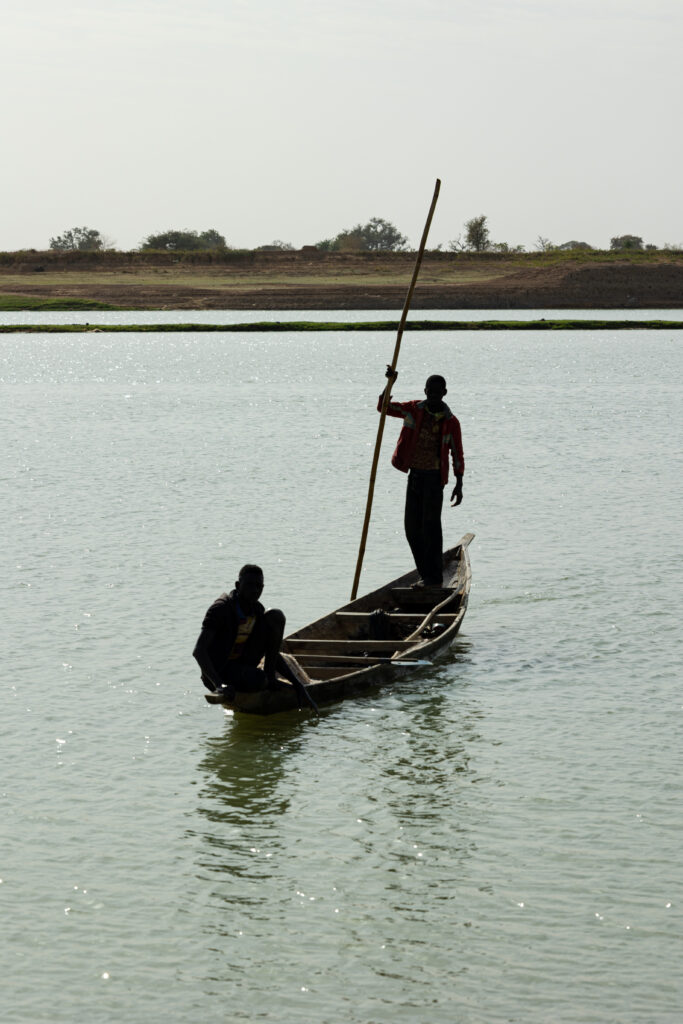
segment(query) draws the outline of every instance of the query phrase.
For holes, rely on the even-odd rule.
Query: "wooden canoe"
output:
[[[444,553],[444,587],[413,587],[418,573],[413,570],[287,636],[283,641],[282,658],[287,667],[304,685],[317,705],[335,702],[362,694],[377,685],[387,683],[416,669],[452,644],[461,626],[467,607],[471,581],[468,547],[475,535],[469,533],[453,548]],[[227,709],[249,714],[268,715],[295,709],[299,704],[295,687],[283,678],[279,689],[250,693],[237,692],[233,701],[228,702],[211,693],[204,695],[209,703],[220,703]]]

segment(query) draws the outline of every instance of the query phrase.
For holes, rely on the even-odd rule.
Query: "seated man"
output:
[[[230,701],[234,696],[235,691],[252,692],[276,686],[276,663],[284,633],[285,615],[278,609],[265,610],[259,601],[264,585],[263,572],[259,566],[247,564],[241,569],[233,591],[229,594],[224,593],[208,608],[193,654],[201,669],[201,678],[207,688],[220,693]],[[264,657],[264,669],[257,667]]]

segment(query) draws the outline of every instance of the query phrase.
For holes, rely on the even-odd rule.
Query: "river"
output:
[[[429,669],[358,701],[262,720],[230,715],[206,704],[191,653],[204,611],[248,560],[265,570],[265,602],[285,609],[291,630],[345,602],[350,595],[377,420],[375,405],[394,340],[385,334],[7,335],[0,337],[0,428],[6,556],[0,591],[4,641],[2,818],[3,1019],[11,1023],[293,1021],[315,1024],[593,1024],[678,1022],[683,998],[681,677],[683,356],[676,331],[435,333],[404,336],[395,397],[419,397],[428,373],[445,374],[450,405],[461,420],[467,465],[463,505],[443,512],[447,544],[472,530],[473,588],[464,627],[452,653]],[[389,465],[398,422],[389,420],[385,435],[361,593],[411,567],[401,523],[405,478]],[[24,315],[96,320],[92,313]],[[369,316],[305,312],[304,319]],[[295,319],[294,314],[253,313],[256,319]]]

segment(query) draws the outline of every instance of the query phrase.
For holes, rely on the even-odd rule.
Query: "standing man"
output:
[[[285,616],[279,609],[265,610],[259,600],[264,586],[263,571],[258,565],[247,564],[241,569],[233,591],[221,595],[207,611],[193,654],[200,667],[202,680],[207,688],[223,695],[229,701],[233,699],[236,691],[251,692],[276,687],[276,665],[284,632]],[[257,667],[264,657],[264,669]]]
[[[424,390],[426,399],[398,403],[388,398],[387,415],[401,418],[403,423],[396,449],[392,457],[392,465],[408,475],[404,522],[406,534],[419,575],[418,586],[431,585],[441,586],[443,581],[443,546],[441,520],[443,489],[448,480],[450,455],[456,482],[451,495],[451,507],[462,503],[462,486],[464,463],[460,423],[443,400],[447,392],[445,379],[438,374],[428,377]],[[388,390],[397,378],[397,373],[387,366]],[[385,392],[379,396],[378,409],[381,413]]]

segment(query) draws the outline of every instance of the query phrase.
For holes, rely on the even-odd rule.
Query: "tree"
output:
[[[193,230],[170,230],[157,234],[150,235],[141,243],[140,250],[152,250],[187,251],[228,249],[225,238],[216,229],[209,229],[201,233]]]
[[[359,232],[368,250],[373,251],[402,251],[407,247],[408,239],[400,233],[398,229],[391,223],[381,218],[373,218],[364,226],[357,226],[355,230]]]
[[[368,246],[366,245],[362,235],[361,226],[359,225],[354,228],[342,232],[333,239],[330,246],[331,251],[368,251]]]
[[[610,241],[610,249],[616,251],[628,250],[633,251],[643,251],[643,240],[640,236],[630,235],[626,235],[613,237]]]
[[[61,235],[51,238],[49,246],[51,250],[62,251],[101,251],[105,246],[105,241],[98,230],[88,228],[84,226],[70,229],[66,231]]]
[[[490,246],[489,232],[486,215],[481,215],[472,218],[465,223],[465,244],[467,248],[478,252],[485,251]]]
[[[587,242],[575,240],[571,240],[556,246],[557,250],[562,251],[591,251],[595,248]]]
[[[200,248],[209,250],[222,249],[227,248],[227,243],[224,236],[214,229],[209,229],[199,234]]]
[[[365,224],[358,224],[351,228],[341,232],[334,238],[321,241],[317,244],[317,248],[327,251],[349,251],[353,250],[370,251],[402,251],[406,249],[408,241],[391,222],[375,217]]]
[[[537,251],[542,252],[548,252],[552,251],[555,247],[551,240],[543,236],[539,235],[536,240],[535,247]]]
[[[279,240],[274,240],[273,242],[256,247],[255,251],[294,251],[295,247],[290,243]]]

